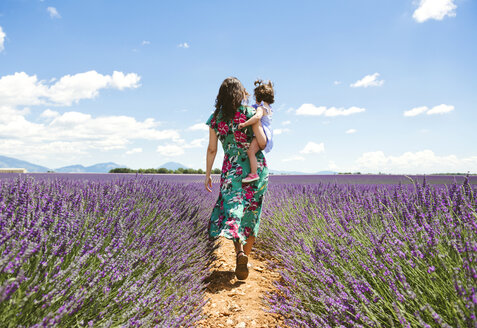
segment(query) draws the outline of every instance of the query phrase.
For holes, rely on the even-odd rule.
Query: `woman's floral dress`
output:
[[[220,193],[210,218],[208,230],[210,238],[222,236],[245,244],[248,236],[257,236],[259,228],[263,198],[268,186],[268,170],[265,158],[261,150],[256,154],[258,165],[259,180],[246,184],[242,184],[242,180],[250,173],[250,165],[247,152],[254,135],[250,126],[244,129],[238,129],[238,125],[251,118],[255,113],[255,109],[247,106],[239,106],[234,118],[228,122],[220,121],[220,113],[215,120],[211,114],[206,124],[215,130],[222,144],[224,152],[224,158],[221,176]]]

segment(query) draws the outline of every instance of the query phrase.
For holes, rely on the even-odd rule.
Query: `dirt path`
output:
[[[237,328],[256,327],[275,327],[279,326],[284,327],[283,320],[277,315],[265,312],[266,305],[263,300],[265,293],[273,290],[272,282],[279,277],[278,273],[271,271],[266,268],[266,262],[256,257],[254,251],[249,258],[249,275],[246,281],[241,281],[237,280],[234,273],[235,265],[235,251],[232,242],[222,237],[220,241],[220,246],[217,251],[218,260],[214,263],[211,269],[211,276],[206,280],[210,283],[206,292],[206,297],[210,299],[204,308],[204,314],[205,318],[198,322],[197,327],[201,328],[222,327],[233,327]]]

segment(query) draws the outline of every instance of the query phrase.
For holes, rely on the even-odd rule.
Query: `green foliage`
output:
[[[135,173],[135,170],[134,170],[127,168],[114,168],[109,171],[109,173]]]

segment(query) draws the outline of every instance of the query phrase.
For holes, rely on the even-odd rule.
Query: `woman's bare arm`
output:
[[[211,192],[212,185],[211,172],[214,161],[216,156],[217,150],[218,139],[214,129],[210,128],[209,129],[209,142],[206,154],[206,172],[205,187],[207,191]]]
[[[255,115],[250,118],[250,119],[243,123],[239,124],[238,128],[241,129],[251,125],[253,125],[260,121],[263,116],[263,106],[262,108],[261,106],[257,108],[256,111]]]

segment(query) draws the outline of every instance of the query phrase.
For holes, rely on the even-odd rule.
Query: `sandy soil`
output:
[[[232,327],[236,328],[255,327],[284,327],[283,320],[278,315],[265,312],[267,307],[263,299],[266,295],[266,292],[270,292],[274,289],[272,282],[278,279],[279,274],[267,268],[266,260],[259,258],[253,251],[249,258],[249,277],[244,281],[237,280],[234,273],[235,265],[235,252],[232,241],[221,237],[220,246],[217,251],[217,260],[211,267],[211,274],[207,281],[209,284],[206,291],[206,297],[209,301],[204,308],[204,319],[198,322],[197,327],[201,328],[222,327]]]

